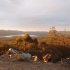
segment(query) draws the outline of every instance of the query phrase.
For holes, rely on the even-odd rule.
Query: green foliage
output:
[[[17,37],[15,41],[16,44],[14,45],[20,50],[26,52],[30,52],[30,50],[34,47],[38,45],[38,42],[36,38],[32,39],[29,35],[30,34],[24,34],[24,36],[22,37]]]
[[[60,36],[55,33],[57,32],[53,32],[54,34],[53,36],[52,34],[47,36],[47,37],[32,38],[28,35],[30,34],[24,34],[24,36],[20,37],[18,37],[14,40],[16,41],[11,42],[10,40],[8,43],[4,43],[0,42],[0,55],[6,53],[7,50],[11,47],[17,50],[23,51],[24,52],[28,52],[32,54],[33,55],[38,55],[39,58],[42,59],[42,56],[46,54],[51,54],[52,56],[51,60],[52,62],[56,62],[62,58],[70,57],[70,38],[67,37],[63,35],[60,35]],[[53,29],[51,30],[55,30],[55,31],[57,30]]]
[[[47,48],[46,52],[49,53],[53,54],[52,55],[52,62],[55,62],[61,59],[62,58],[70,57],[70,46],[69,42],[70,44],[69,38],[68,38],[64,35],[57,35],[56,32],[55,27],[53,30],[53,27],[51,31],[49,31],[48,37],[47,35],[46,41],[47,45],[49,45]]]
[[[6,44],[1,43],[0,46],[0,55],[4,54],[5,52],[6,54],[7,49],[8,51],[9,46],[10,45]]]
[[[20,36],[16,38],[15,44],[18,44],[22,42],[23,41],[21,37]]]

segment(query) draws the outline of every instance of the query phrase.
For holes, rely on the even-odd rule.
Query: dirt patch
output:
[[[5,56],[0,57],[0,70],[70,70],[70,65],[66,64],[67,65],[63,64],[51,63],[35,62],[30,61],[32,62],[24,61],[18,61],[12,58],[8,58],[10,57],[3,55]]]

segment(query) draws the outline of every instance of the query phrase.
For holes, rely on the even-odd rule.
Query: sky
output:
[[[56,29],[56,30],[60,31],[61,29],[61,31],[65,29],[68,31],[70,31],[70,0],[0,0],[0,29],[13,30],[29,31],[48,31],[53,25]]]

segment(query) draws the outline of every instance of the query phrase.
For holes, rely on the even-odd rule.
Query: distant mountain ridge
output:
[[[10,30],[0,30],[0,36],[4,36],[13,35],[23,34],[23,32],[22,31]]]
[[[0,36],[4,36],[15,35],[19,35],[27,33],[30,35],[42,36],[43,37],[48,35],[48,32],[46,31],[23,31],[11,30],[0,30]],[[60,35],[64,35],[64,31],[58,31],[57,34]],[[70,31],[66,31],[66,35],[70,37]]]
[[[0,30],[0,36],[5,36],[14,35],[18,35],[28,33],[29,35],[33,35],[42,36],[47,36],[47,32],[45,31],[23,31],[11,30]]]

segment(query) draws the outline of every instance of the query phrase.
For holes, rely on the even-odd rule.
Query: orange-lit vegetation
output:
[[[61,58],[65,58],[70,57],[70,38],[65,36],[66,35],[58,35],[56,30],[54,29],[56,28],[52,28],[49,32],[47,36],[45,37],[36,37],[32,38],[28,35],[30,34],[24,34],[24,36],[20,37],[22,36],[18,37],[15,37],[10,39],[6,42],[2,42],[4,41],[0,42],[0,55],[4,54],[5,52],[6,54],[6,50],[7,51],[9,47],[11,47],[24,52],[28,52],[32,54],[33,55],[37,55],[41,60],[42,58],[42,56],[46,54],[51,54],[51,61],[54,62],[55,62],[61,59]]]

